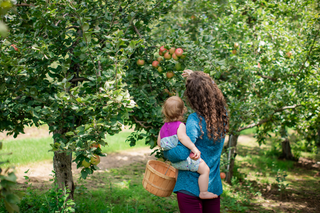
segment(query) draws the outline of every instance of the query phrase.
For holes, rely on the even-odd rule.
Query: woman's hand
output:
[[[193,72],[192,70],[187,69],[183,71],[182,75],[183,77],[187,77],[191,75]]]

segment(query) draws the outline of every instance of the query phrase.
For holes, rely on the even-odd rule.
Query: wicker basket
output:
[[[169,164],[159,161],[153,160],[149,160],[147,163],[145,172],[144,177],[142,183],[144,188],[151,193],[157,196],[162,197],[167,197],[171,195],[175,185],[176,181],[175,177],[176,175],[176,169],[169,165]]]

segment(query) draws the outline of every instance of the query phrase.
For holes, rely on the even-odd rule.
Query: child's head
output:
[[[179,121],[183,121],[183,115],[186,109],[183,101],[180,97],[174,96],[170,97],[164,102],[162,109],[162,113],[164,114],[165,118],[165,122]]]

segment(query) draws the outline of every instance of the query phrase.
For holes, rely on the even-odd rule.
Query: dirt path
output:
[[[101,171],[105,171],[111,168],[117,168],[139,162],[146,162],[150,159],[155,159],[155,157],[150,155],[153,151],[149,148],[141,148],[137,149],[130,149],[132,150],[108,154],[106,157],[101,157],[101,161],[98,165]],[[22,183],[26,182],[24,176],[29,176],[31,183],[41,183],[49,181],[52,177],[53,163],[52,161],[46,161],[33,165],[32,164],[24,166],[16,167],[17,182]],[[73,162],[72,167],[73,174],[79,174],[81,170],[76,168],[76,164]],[[28,173],[24,173],[27,171],[28,169]]]
[[[285,201],[278,200],[277,193],[270,193],[264,196],[261,204],[254,204],[256,205],[260,205],[267,209],[277,209],[272,212],[276,212],[281,209],[281,212],[290,212],[293,207],[299,211],[302,210],[307,210],[304,212],[318,212],[317,209],[320,208],[318,202],[319,195],[308,185],[302,178],[301,181],[297,186],[291,185],[295,188],[288,188],[288,196]],[[100,169],[97,172],[107,171],[112,168],[117,168],[140,162],[146,163],[150,159],[155,159],[155,157],[150,155],[152,151],[148,148],[142,148],[138,149],[131,149],[131,150],[108,154],[106,157],[102,157],[99,165]],[[39,163],[16,167],[16,173],[19,183],[24,183],[25,181],[24,175],[30,177],[30,182],[35,186],[42,188],[48,188],[48,181],[52,178],[53,162],[51,161],[44,161]],[[305,173],[309,167],[309,169],[318,171],[314,176],[320,176],[320,164],[300,157],[300,161],[295,164],[295,169],[302,168],[296,173]],[[263,149],[265,145],[258,147],[253,137],[247,136],[240,136],[238,140],[239,146],[243,143],[246,143],[246,150],[241,150],[248,152],[250,149],[253,154],[258,154],[258,150]],[[18,136],[18,138],[36,138],[49,136],[48,129],[44,126],[39,128],[27,128],[25,132],[26,134]],[[72,169],[76,178],[82,169],[76,169],[76,164],[73,162]],[[0,133],[0,139],[11,139],[13,136],[6,136],[5,133]],[[307,189],[309,193],[316,193],[310,197],[302,195]],[[295,174],[296,181],[300,180],[299,174]],[[299,187],[305,187],[303,190]],[[28,174],[24,172],[28,170]],[[225,141],[228,141],[227,137]]]
[[[132,164],[139,162],[146,162],[150,159],[155,159],[155,157],[150,155],[153,150],[146,148],[141,148],[137,149],[133,149],[126,151],[122,151],[117,153],[113,153],[109,154],[105,157],[101,157],[101,161],[99,165],[100,171],[105,171],[111,168],[117,168]],[[52,177],[53,165],[53,161],[44,161],[40,163],[32,164],[16,167],[17,183],[25,183],[25,176],[28,176],[32,184],[44,184],[49,181]],[[45,137],[49,136],[48,130],[46,126],[38,128],[25,128],[25,133],[27,134],[19,135],[18,138],[34,138]],[[75,162],[72,165],[72,170],[74,174],[79,174],[81,171],[81,169],[77,169]],[[9,139],[14,138],[11,136],[6,136],[5,133],[0,133],[0,139]],[[247,140],[252,140],[252,138],[245,136],[240,136],[238,141]]]
[[[122,151],[117,153],[113,153],[109,154],[105,157],[101,157],[101,161],[99,164],[100,171],[105,171],[111,168],[117,168],[142,161],[145,162],[150,159],[155,159],[155,157],[151,156],[152,150],[149,148],[140,148],[138,149],[133,149],[126,151]],[[32,184],[40,184],[44,183],[48,181],[52,178],[53,161],[43,161],[43,162],[16,167],[16,171],[17,179],[18,183],[25,183],[25,177],[23,176],[28,176]],[[25,134],[21,134],[15,139],[32,138],[37,138],[46,137],[50,136],[49,132],[48,127],[44,125],[38,128],[36,127],[25,127]],[[9,140],[14,139],[13,136],[7,136],[5,132],[0,132],[0,140],[4,139]],[[72,170],[74,174],[79,174],[81,170],[76,168],[76,164],[74,162],[72,165]]]

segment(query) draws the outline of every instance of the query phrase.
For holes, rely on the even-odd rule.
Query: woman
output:
[[[209,182],[208,191],[218,195],[219,197],[215,199],[202,200],[198,197],[199,193],[198,180],[199,174],[194,172],[179,170],[176,184],[174,190],[177,196],[180,213],[216,213],[220,212],[220,196],[222,194],[222,185],[220,175],[220,158],[226,133],[228,132],[229,120],[227,116],[227,108],[225,100],[222,93],[209,75],[202,72],[193,72],[187,69],[182,76],[187,76],[185,96],[189,105],[195,112],[188,116],[186,126],[187,134],[191,140],[201,152],[201,158],[206,162],[210,169]],[[174,148],[164,152],[164,156],[171,162],[178,162],[186,159],[191,151],[180,143]]]

